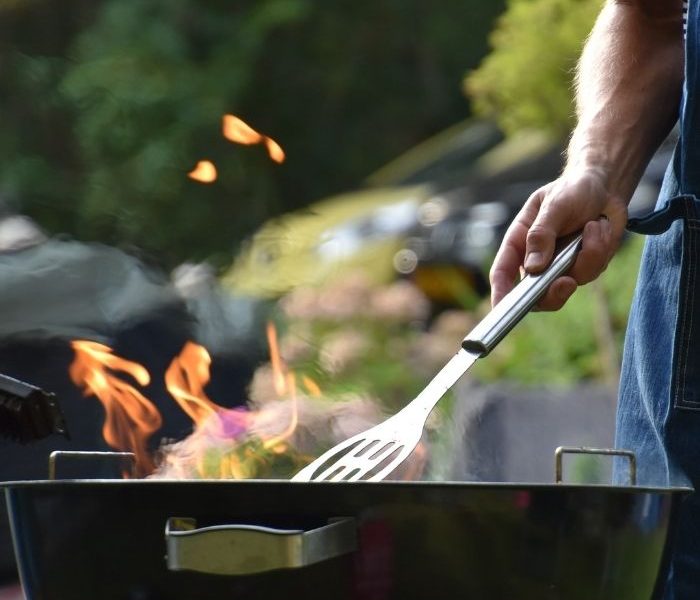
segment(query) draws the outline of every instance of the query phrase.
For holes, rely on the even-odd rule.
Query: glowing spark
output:
[[[217,180],[217,171],[215,166],[211,161],[203,160],[198,162],[195,168],[188,173],[188,177],[201,183],[211,183]]]

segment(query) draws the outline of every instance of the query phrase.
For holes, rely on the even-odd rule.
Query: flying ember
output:
[[[194,169],[188,173],[188,177],[201,183],[211,183],[216,181],[218,174],[215,166],[211,161],[203,160],[198,162]]]
[[[262,144],[266,147],[269,157],[274,161],[278,163],[284,162],[285,158],[285,153],[279,144],[271,138],[258,132],[251,127],[240,118],[230,114],[225,114],[222,119],[222,132],[225,138],[232,142],[245,145]]]

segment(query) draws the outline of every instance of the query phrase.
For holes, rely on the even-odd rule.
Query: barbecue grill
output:
[[[48,480],[4,484],[22,583],[28,600],[94,599],[107,600],[197,600],[294,598],[383,599],[465,598],[523,600],[646,600],[658,597],[667,571],[667,554],[678,505],[689,489],[599,485],[436,482],[350,482],[106,480]],[[557,479],[561,480],[561,454],[557,454]]]

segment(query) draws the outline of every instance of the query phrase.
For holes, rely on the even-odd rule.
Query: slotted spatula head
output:
[[[383,479],[398,467],[413,451],[421,438],[426,420],[435,405],[478,357],[479,353],[460,350],[434,378],[418,396],[399,412],[385,421],[333,447],[296,474],[291,480],[296,481],[378,481]]]
[[[412,452],[420,440],[425,420],[420,421],[420,416],[401,411],[384,422],[333,447],[295,475],[292,481],[355,481],[359,480],[374,481],[382,480],[401,464]]]

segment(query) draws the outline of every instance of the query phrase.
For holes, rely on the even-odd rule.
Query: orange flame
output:
[[[267,337],[273,376],[273,384],[277,395],[281,397],[287,392],[288,386],[288,382],[285,375],[286,367],[283,362],[280,354],[276,328],[273,323],[268,322],[266,330]]]
[[[228,408],[215,404],[203,390],[210,381],[211,358],[205,348],[192,342],[187,342],[180,353],[171,363],[165,373],[165,384],[174,399],[195,425],[194,431],[187,439],[168,446],[161,457],[156,476],[181,478],[200,477],[204,478],[239,479],[258,476],[277,461],[271,457],[290,451],[294,460],[300,460],[298,451],[288,443],[299,425],[297,376],[286,364],[280,353],[277,331],[272,323],[268,323],[267,330],[275,396],[289,403],[272,402],[255,411],[242,408]],[[143,366],[116,356],[108,346],[90,341],[76,340],[71,343],[76,356],[68,371],[74,383],[82,388],[86,396],[95,395],[105,408],[104,438],[112,448],[134,452],[137,460],[133,475],[144,476],[154,472],[154,462],[147,449],[148,438],[161,426],[161,415],[153,404],[121,377],[129,374],[141,387],[150,384],[150,376]],[[426,463],[425,447],[419,445],[415,453],[416,459],[398,474],[409,479],[418,478]],[[321,397],[321,389],[310,377],[302,376],[299,381],[308,396]],[[289,465],[285,457],[281,464]]]
[[[147,440],[162,425],[162,418],[156,407],[131,385],[124,381],[113,372],[127,373],[142,386],[149,385],[150,377],[146,369],[142,366],[114,355],[110,347],[95,342],[83,340],[76,340],[71,343],[76,355],[69,369],[71,380],[82,389],[85,396],[95,395],[105,408],[105,420],[102,431],[105,440],[111,447],[123,451],[132,451],[136,456],[135,475],[141,476],[151,472],[155,466],[147,450]]]
[[[286,157],[283,150],[279,144],[271,138],[256,131],[241,119],[231,114],[227,114],[222,117],[222,132],[224,137],[232,142],[244,145],[264,144],[271,159],[278,163],[283,163]]]
[[[186,464],[191,464],[199,477],[212,477],[211,470],[207,465],[207,453],[211,437],[223,441],[230,446],[235,444],[239,435],[247,432],[250,425],[250,415],[247,411],[223,408],[209,399],[203,389],[210,380],[211,357],[205,348],[192,342],[187,342],[180,353],[171,363],[166,371],[165,378],[166,388],[181,408],[193,421],[196,430],[187,438],[188,451],[182,456],[166,455],[165,460],[169,469],[179,477],[184,477],[187,471]],[[236,458],[222,453],[218,465],[218,477],[223,479],[228,478],[243,478],[244,474]]]
[[[192,419],[195,425],[199,425],[209,417],[216,415],[220,408],[208,398],[203,389],[209,381],[211,360],[210,356],[205,348],[192,342],[187,342],[178,356],[172,361],[165,374],[166,388],[185,413]]]
[[[289,394],[292,407],[292,413],[289,425],[283,432],[263,442],[264,448],[283,453],[286,447],[284,443],[294,432],[298,424],[298,405],[295,374],[289,371],[280,354],[276,328],[272,322],[268,322],[266,330],[270,355],[270,361],[272,369],[273,383],[276,393],[280,398]],[[305,387],[320,391],[317,384],[307,377],[303,377]]]
[[[266,458],[254,455],[254,447],[246,444],[252,439],[257,439],[261,449],[278,455],[287,449],[287,441],[296,429],[298,422],[296,379],[294,373],[289,372],[279,353],[277,334],[273,325],[269,324],[267,330],[273,374],[273,379],[276,395],[281,398],[289,398],[291,405],[291,414],[285,428],[278,432],[262,434],[256,427],[257,419],[263,417],[266,408],[257,411],[224,408],[210,400],[204,390],[210,378],[210,357],[205,348],[192,342],[188,342],[177,357],[172,361],[165,374],[166,387],[177,403],[193,420],[196,429],[189,437],[164,456],[165,471],[170,475],[186,477],[188,472],[200,477],[243,478],[251,476],[255,471],[255,465]],[[310,378],[303,378],[305,388],[320,392],[317,386]]]
[[[194,169],[188,173],[188,177],[201,183],[211,183],[216,181],[218,174],[215,166],[211,161],[203,160],[198,162]]]
[[[317,383],[314,380],[307,376],[302,376],[302,382],[305,388],[309,394],[313,397],[320,398],[322,394],[321,390]]]

